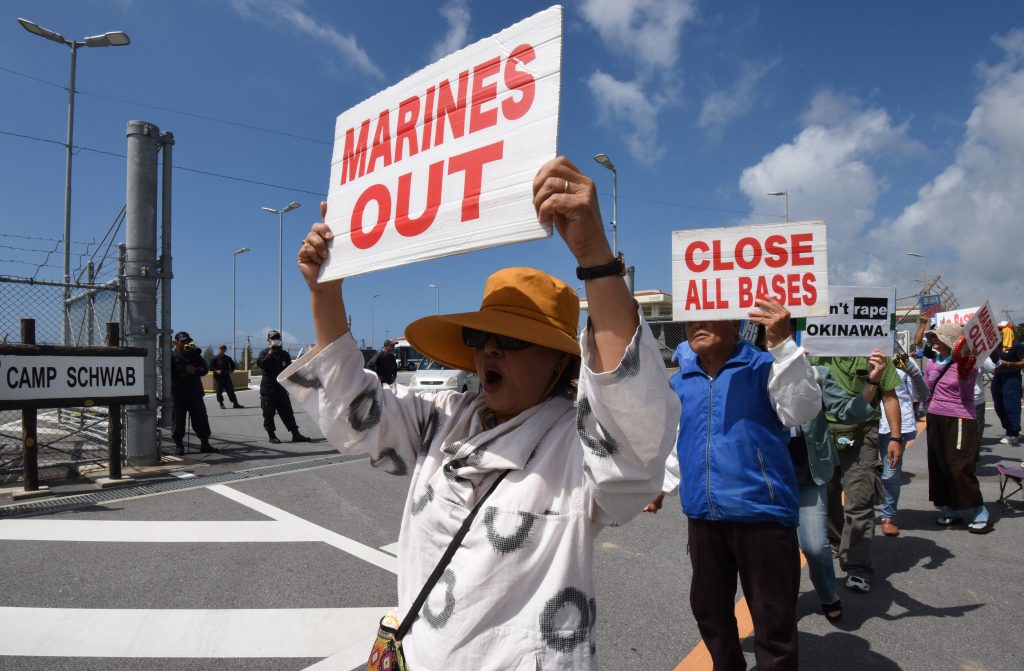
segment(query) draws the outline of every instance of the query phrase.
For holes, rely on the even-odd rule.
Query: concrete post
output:
[[[157,154],[159,147],[159,128],[145,121],[130,121],[127,127],[126,256],[124,307],[125,317],[123,337],[126,346],[146,348],[143,379],[145,391],[148,398],[146,405],[127,406],[125,423],[127,463],[131,466],[145,466],[158,464],[160,459],[156,419],[157,406],[156,389],[156,285],[158,274],[156,259]]]

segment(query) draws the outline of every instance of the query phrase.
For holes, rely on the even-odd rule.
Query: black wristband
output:
[[[624,263],[624,258],[621,251],[616,258],[610,263],[599,266],[586,268],[577,266],[576,275],[579,280],[588,280],[611,276],[625,276],[626,272],[626,267]]]
[[[897,441],[901,443],[902,445],[903,440],[902,436],[890,436],[889,441]]]

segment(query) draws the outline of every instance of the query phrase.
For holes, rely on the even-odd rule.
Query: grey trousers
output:
[[[861,443],[839,451],[840,465],[828,487],[829,539],[839,546],[838,556],[840,568],[850,574],[868,578],[873,572],[871,545],[875,523],[875,506],[881,502],[883,494],[881,478],[882,465],[879,457],[878,434],[877,425],[866,432]],[[842,497],[845,492],[845,505]]]

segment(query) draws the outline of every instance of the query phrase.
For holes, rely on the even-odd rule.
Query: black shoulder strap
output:
[[[429,594],[447,567],[468,531],[479,510],[487,499],[505,477],[509,474],[510,470],[505,470],[495,481],[491,486],[477,502],[469,513],[418,595],[406,616],[401,622],[394,638],[399,641],[407,634]]]
[[[946,364],[939,376],[937,377],[935,382],[931,386],[929,390],[929,402],[934,393],[935,389],[943,377],[952,365],[954,363],[951,361],[950,363]]]

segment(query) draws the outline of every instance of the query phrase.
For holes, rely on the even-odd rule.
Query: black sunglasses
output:
[[[468,327],[463,327],[462,332],[463,341],[465,345],[474,350],[482,350],[490,338],[494,337],[497,344],[502,350],[513,351],[525,349],[531,347],[534,343],[509,336],[501,335],[475,329]]]

